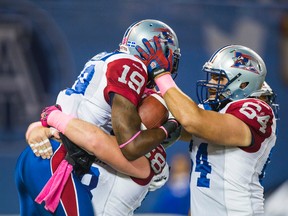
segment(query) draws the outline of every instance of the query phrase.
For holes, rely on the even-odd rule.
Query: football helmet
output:
[[[154,49],[156,48],[153,39],[154,36],[158,36],[164,53],[168,56],[169,48],[173,51],[173,67],[171,73],[175,78],[177,74],[178,69],[179,61],[181,55],[177,36],[173,29],[166,24],[158,20],[151,19],[147,19],[132,24],[126,31],[123,37],[122,41],[119,46],[119,51],[138,56],[141,60],[141,57],[136,49],[137,45],[141,46],[144,51],[148,52],[147,48],[144,45],[142,41],[145,37],[151,44]],[[149,78],[147,85],[148,88],[152,88],[155,85],[153,80]]]
[[[265,64],[261,57],[256,52],[249,48],[241,45],[229,45],[218,49],[204,65],[202,70],[207,74],[206,80],[199,80],[197,83],[197,95],[198,99],[201,104],[209,104],[213,110],[217,110],[228,102],[249,97],[253,93],[261,88],[265,79],[267,73]],[[220,81],[224,76],[229,81],[225,84],[221,84]],[[214,90],[215,94],[212,98],[209,93],[209,88]],[[217,76],[218,83],[210,80],[212,76]]]
[[[251,94],[251,97],[259,98],[259,99],[263,100],[271,106],[274,112],[274,113],[276,120],[280,120],[279,116],[278,112],[279,113],[280,106],[279,105],[276,101],[277,95],[272,89],[266,81],[265,80],[260,90],[256,91],[255,92]]]

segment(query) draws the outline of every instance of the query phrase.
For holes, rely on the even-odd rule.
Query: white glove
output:
[[[150,191],[154,191],[160,188],[168,181],[169,177],[169,173],[170,169],[168,164],[166,163],[164,168],[163,168],[162,172],[156,175],[154,175],[154,176],[150,182],[150,184],[148,190]]]

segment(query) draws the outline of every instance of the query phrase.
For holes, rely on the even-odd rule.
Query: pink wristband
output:
[[[59,110],[57,110],[50,113],[48,118],[47,121],[48,125],[49,125],[55,128],[64,134],[65,134],[65,130],[67,126],[67,125],[73,117],[64,113]]]
[[[177,87],[177,86],[172,78],[170,74],[165,74],[159,77],[160,78],[155,79],[155,83],[156,83],[162,95],[163,97],[164,95],[168,89],[169,89],[173,87]]]
[[[35,122],[31,124],[30,124],[26,132],[25,137],[27,141],[30,134],[33,129],[39,126],[43,126],[42,125],[40,121],[36,122]]]
[[[128,141],[124,143],[119,146],[120,149],[124,147],[128,144],[133,140],[140,134],[141,130],[139,131],[131,137]]]
[[[168,136],[168,133],[166,129],[162,126],[158,127],[160,128],[165,132],[166,138],[167,140]]]

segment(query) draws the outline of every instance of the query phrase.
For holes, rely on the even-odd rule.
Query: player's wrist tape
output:
[[[128,141],[120,145],[119,146],[120,149],[124,147],[136,138],[141,132],[141,130],[139,131],[132,136]]]
[[[164,95],[168,89],[175,87],[177,87],[175,83],[170,74],[165,74],[155,79],[155,83],[156,83],[162,95],[163,97]]]
[[[68,115],[59,110],[54,110],[56,111],[51,112],[48,117],[47,121],[48,125],[49,125],[55,128],[61,132],[61,133],[65,134],[65,130],[68,124],[73,118],[73,116]]]
[[[35,123],[30,124],[26,132],[25,137],[27,141],[30,134],[33,129],[39,126],[42,126],[42,124],[39,120],[38,122],[33,122]]]

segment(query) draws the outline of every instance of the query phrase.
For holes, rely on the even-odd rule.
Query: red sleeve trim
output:
[[[154,171],[153,173],[152,169],[150,169],[150,173],[148,177],[144,179],[137,178],[133,177],[130,177],[134,182],[142,186],[144,186],[148,184],[148,182],[149,184],[154,175]]]
[[[104,90],[104,96],[107,103],[111,104],[110,98],[109,94],[113,92],[121,95],[126,98],[130,101],[137,107],[140,101],[146,87],[148,78],[146,70],[141,63],[131,58],[122,58],[116,59],[112,61],[107,64],[107,70],[106,75],[107,81],[107,85]]]
[[[273,120],[274,116],[271,108],[267,104],[262,101],[257,99],[250,98],[248,99],[241,100],[234,102],[232,102],[225,112],[233,115],[245,123],[250,129],[252,136],[252,144],[247,147],[238,147],[243,150],[250,153],[257,152],[260,148],[264,140],[270,136],[272,132],[272,128]]]

